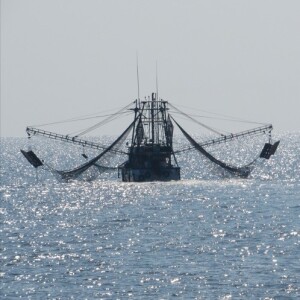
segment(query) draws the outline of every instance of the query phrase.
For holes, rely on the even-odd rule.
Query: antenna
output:
[[[138,102],[140,99],[140,94],[139,79],[139,75],[138,60],[138,53],[136,53],[136,57],[137,71],[137,80],[138,94]]]
[[[158,71],[157,60],[156,62],[156,100],[159,100],[158,91]]]

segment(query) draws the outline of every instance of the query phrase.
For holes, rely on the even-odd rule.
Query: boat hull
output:
[[[140,182],[159,181],[163,181],[180,180],[180,168],[178,167],[171,167],[167,168],[163,168],[158,171],[157,170],[145,169],[122,168],[121,169],[122,182]]]

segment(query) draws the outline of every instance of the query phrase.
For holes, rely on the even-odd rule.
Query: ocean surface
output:
[[[212,166],[199,155],[193,152],[187,152],[178,159],[182,172],[182,180],[176,182],[122,183],[116,173],[106,174],[93,181],[59,182],[52,174],[41,170],[36,173],[18,150],[28,148],[30,142],[25,138],[1,138],[0,200],[0,238],[1,242],[0,299],[228,299],[300,299],[300,133],[285,133],[277,136],[281,141],[278,151],[269,161],[259,163],[248,179],[234,178]],[[79,157],[82,150],[61,145],[59,150],[55,150],[53,141],[38,141],[37,151],[45,160],[64,169],[76,165],[70,158]]]

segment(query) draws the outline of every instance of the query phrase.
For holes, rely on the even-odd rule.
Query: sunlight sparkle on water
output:
[[[47,173],[39,172],[37,182],[34,170],[24,162],[18,152],[26,142],[22,139],[3,140],[3,155],[15,158],[9,161],[2,159],[0,192],[1,200],[0,214],[1,218],[1,289],[5,298],[93,298],[122,299],[165,298],[180,297],[184,299],[245,299],[253,297],[257,299],[294,298],[300,297],[299,278],[299,267],[295,262],[299,261],[300,231],[300,171],[300,154],[296,150],[300,137],[286,135],[281,138],[282,142],[276,156],[264,165],[258,166],[249,179],[240,179],[224,176],[216,169],[207,166],[205,161],[186,156],[180,162],[185,168],[182,180],[177,182],[123,183],[111,175],[91,182],[76,181],[68,183],[59,182]],[[51,146],[41,145],[45,153]],[[66,158],[71,159],[71,151]]]

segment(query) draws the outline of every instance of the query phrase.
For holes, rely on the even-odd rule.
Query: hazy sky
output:
[[[1,136],[25,136],[25,126],[48,122],[124,106],[137,98],[136,69],[136,52],[139,57],[140,85],[141,96],[146,96],[155,90],[155,66],[157,60],[159,77],[159,93],[162,98],[171,102],[263,122],[271,122],[277,131],[300,130],[300,0],[282,0],[219,0],[158,0],[145,1],[138,0],[1,0]],[[109,133],[115,133],[116,127],[111,127]]]

